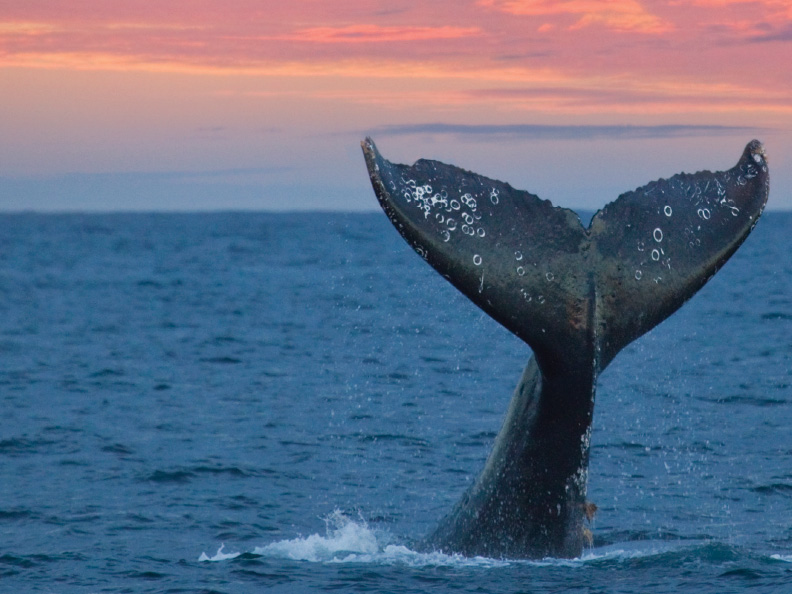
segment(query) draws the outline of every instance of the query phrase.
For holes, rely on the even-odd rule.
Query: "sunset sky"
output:
[[[771,167],[770,209],[792,209],[792,0],[291,0],[156,0],[27,0],[0,3],[0,210],[113,210],[300,209],[363,210],[376,208],[358,142],[371,134],[385,157],[401,163],[431,157],[495,177],[568,207],[593,209],[646,182],[678,172],[732,167],[751,138],[765,142]]]

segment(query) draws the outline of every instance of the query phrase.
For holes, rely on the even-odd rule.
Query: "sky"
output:
[[[792,0],[765,0],[236,0],[0,0],[0,211],[376,210],[359,143],[370,134],[387,159],[408,164],[422,157],[452,163],[530,191],[561,206],[592,210],[649,181],[684,171],[727,169],[736,163],[746,143],[755,137],[766,143],[771,173],[770,209],[792,209]]]

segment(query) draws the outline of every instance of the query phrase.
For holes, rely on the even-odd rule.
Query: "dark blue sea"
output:
[[[792,214],[769,212],[727,266],[678,313],[622,352],[600,378],[595,413],[588,498],[598,505],[593,546],[578,559],[531,562],[419,553],[411,546],[451,508],[482,467],[530,350],[481,312],[413,253],[382,214],[4,214],[0,221],[0,592],[76,593],[120,592],[223,593],[284,592],[667,593],[792,592]]]

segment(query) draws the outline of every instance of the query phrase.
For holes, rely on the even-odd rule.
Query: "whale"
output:
[[[388,218],[414,251],[477,306],[527,344],[533,353],[524,369],[483,470],[447,516],[421,543],[427,549],[470,556],[524,559],[579,557],[592,540],[589,524],[596,506],[587,500],[588,464],[597,378],[619,351],[675,312],[715,275],[755,227],[769,196],[768,162],[761,142],[749,141],[736,165],[725,171],[685,173],[658,180],[622,195],[598,211],[585,228],[577,214],[510,185],[442,162],[422,159],[409,166],[384,160],[370,137],[361,143],[374,193]]]

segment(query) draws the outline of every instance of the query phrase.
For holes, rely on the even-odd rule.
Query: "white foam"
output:
[[[500,567],[508,565],[513,562],[479,557],[470,558],[454,554],[450,555],[438,552],[417,552],[404,545],[392,544],[390,536],[387,532],[371,528],[362,518],[354,520],[337,510],[325,518],[326,528],[325,536],[314,534],[309,536],[279,541],[255,548],[250,553],[266,557],[321,563],[370,563],[382,565],[403,565],[413,567],[439,566],[458,567]],[[210,557],[205,553],[201,554],[199,561],[223,561],[233,559],[242,553],[224,553],[222,545],[215,555]]]
[[[222,561],[231,559],[235,558],[242,553],[223,553],[224,545],[225,544],[221,544],[216,554],[211,557],[207,556],[203,551],[199,558],[199,562],[208,561]]]
[[[364,521],[356,522],[349,518],[337,509],[325,519],[326,527],[326,536],[314,534],[307,537],[281,541],[254,549],[253,554],[271,557],[276,557],[315,562],[324,562],[341,560],[358,555],[377,555],[382,549],[378,536]]]
[[[325,518],[326,529],[325,535],[313,534],[309,536],[274,542],[261,547],[254,548],[251,553],[259,556],[317,563],[355,563],[385,565],[400,565],[412,567],[467,567],[496,568],[519,564],[538,566],[580,567],[605,560],[623,560],[653,556],[696,545],[697,541],[683,543],[671,541],[667,542],[645,541],[623,543],[588,550],[579,558],[574,559],[514,560],[473,557],[437,552],[417,552],[406,546],[392,543],[390,536],[386,531],[371,528],[362,518],[354,520],[337,510]],[[198,561],[221,561],[233,559],[242,553],[224,553],[222,545],[212,558],[202,553]],[[774,554],[774,558],[792,562],[792,558]]]
[[[791,555],[772,554],[771,557],[773,559],[782,561],[790,563],[792,563],[792,555]]]
[[[326,536],[314,534],[307,537],[281,541],[254,549],[254,554],[270,557],[313,562],[334,563],[369,563],[385,565],[404,565],[414,567],[437,566],[472,566],[487,567],[508,565],[508,562],[481,557],[469,558],[459,555],[449,555],[438,552],[425,553],[414,551],[403,545],[391,544],[391,537],[386,531],[372,529],[362,518],[354,520],[337,510],[325,519],[326,527]]]

